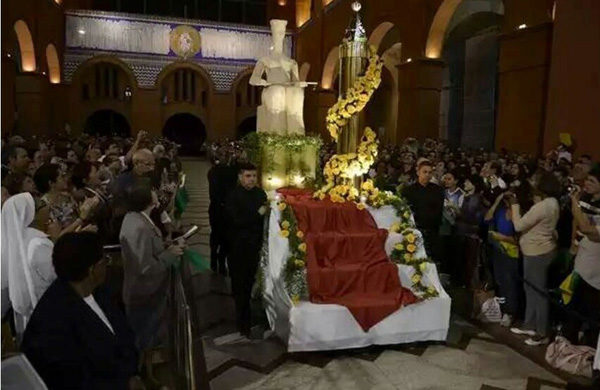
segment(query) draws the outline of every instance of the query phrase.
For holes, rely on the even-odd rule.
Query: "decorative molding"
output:
[[[174,62],[174,58],[150,56],[124,57],[116,56],[130,67],[135,77],[139,87],[149,89],[155,88],[158,75],[168,65]],[[231,88],[233,82],[238,75],[248,68],[249,64],[243,62],[235,63],[220,61],[189,61],[199,65],[205,68],[210,76],[217,92],[228,92]],[[81,52],[77,53],[65,53],[63,69],[64,73],[64,79],[66,83],[71,83],[73,75],[82,63],[99,54],[91,52]]]
[[[242,24],[228,23],[186,18],[178,18],[149,15],[115,12],[111,12],[95,10],[71,10],[65,11],[65,15],[89,17],[112,18],[126,20],[153,22],[160,22],[170,24],[186,24],[198,26],[215,27],[227,28],[244,31],[270,33],[270,28],[266,26],[259,26]],[[285,35],[293,35],[292,31],[288,29]]]
[[[126,53],[165,55],[173,57],[182,55],[180,48],[172,41],[173,34],[179,36],[184,29],[194,50],[190,50],[189,57],[199,58],[215,58],[239,60],[257,60],[269,54],[272,43],[270,30],[263,28],[236,27],[223,24],[209,24],[199,21],[189,24],[185,24],[164,18],[126,17],[122,14],[114,13],[66,13],[66,48],[111,51]],[[293,51],[292,33],[286,33],[285,50],[289,57]]]

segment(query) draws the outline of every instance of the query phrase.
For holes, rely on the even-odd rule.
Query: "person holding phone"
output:
[[[524,325],[520,328],[511,328],[511,332],[518,335],[531,336],[524,342],[532,347],[549,343],[548,335],[550,328],[550,302],[546,296],[549,267],[557,255],[558,237],[556,229],[560,211],[558,200],[560,193],[560,184],[558,180],[552,173],[543,172],[534,190],[534,204],[529,211],[521,216],[521,208],[514,193],[505,193],[511,206],[513,222],[516,232],[521,233],[519,242],[524,262],[524,286],[526,297],[526,311]]]
[[[231,252],[228,258],[228,263],[232,284],[232,291],[235,302],[238,328],[242,335],[250,338],[251,328],[251,307],[250,303],[252,288],[255,281],[255,277],[260,258],[260,251],[262,247],[264,216],[268,209],[266,193],[257,186],[257,168],[251,164],[241,164],[238,176],[238,184],[229,195],[226,204],[226,208],[229,219],[231,246]]]
[[[150,216],[153,209],[158,206],[159,202],[156,194],[149,185],[141,183],[133,187],[129,196],[130,202],[129,212],[125,216],[120,233],[120,241],[122,250],[124,274],[123,289],[123,300],[129,322],[136,336],[136,345],[141,352],[149,380],[158,383],[154,378],[152,371],[152,350],[160,346],[166,339],[166,323],[168,294],[171,290],[170,266],[182,255],[186,246],[182,238],[165,247],[160,229],[155,225]]]

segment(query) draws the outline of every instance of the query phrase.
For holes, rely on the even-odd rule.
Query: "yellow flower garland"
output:
[[[371,180],[367,180],[362,184],[360,193],[350,182],[354,177],[361,176],[367,173],[374,162],[378,152],[378,143],[376,139],[376,134],[368,126],[364,132],[363,137],[359,145],[357,153],[350,153],[332,156],[325,166],[323,171],[327,184],[313,194],[315,198],[324,199],[327,194],[333,202],[358,201],[361,196],[369,200],[369,204],[376,205],[380,200],[380,193]],[[336,181],[342,183],[336,185]]]
[[[306,270],[307,246],[304,240],[305,234],[299,228],[292,207],[286,204],[284,200],[277,203],[277,209],[281,211],[280,228],[280,235],[288,240],[290,253],[285,265],[284,272],[284,278],[286,289],[294,304],[297,304],[304,297],[308,295],[308,289],[306,279]]]
[[[353,115],[362,111],[381,82],[381,73],[383,64],[374,47],[370,45],[369,50],[370,51],[369,62],[365,75],[361,76],[347,92],[344,97],[340,97],[336,103],[328,111],[326,119],[326,125],[329,133],[336,142],[342,127],[346,125],[348,121]]]
[[[394,245],[391,256],[392,261],[398,264],[410,265],[415,270],[411,278],[413,291],[418,292],[423,299],[428,299],[438,297],[439,293],[434,286],[426,286],[424,283],[424,273],[426,272],[428,265],[431,261],[427,258],[417,258],[416,254],[418,247],[418,243],[422,243],[422,239],[419,239],[411,227],[402,231],[403,237],[402,241]],[[394,224],[389,230],[399,233],[398,229],[401,224]]]

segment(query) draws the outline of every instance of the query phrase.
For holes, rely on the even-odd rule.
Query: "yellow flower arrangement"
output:
[[[375,48],[371,46],[368,66],[365,74],[358,79],[351,88],[347,90],[345,96],[340,97],[336,103],[329,109],[326,118],[326,126],[332,138],[336,141],[341,131],[341,127],[347,124],[348,120],[355,114],[363,110],[370,98],[381,82],[381,74],[383,62],[377,54]]]
[[[351,181],[354,177],[361,176],[368,172],[377,155],[377,146],[376,135],[373,130],[367,127],[364,132],[364,134],[358,149],[358,153],[350,153],[342,155],[333,155],[325,165],[324,173],[327,184],[313,194],[315,198],[324,199],[327,194],[333,202],[358,201],[359,195],[368,196],[372,203],[374,198],[379,196],[379,191],[370,180],[365,181],[361,187],[362,194],[352,186]],[[369,147],[370,143],[375,146]]]
[[[285,265],[283,276],[286,290],[294,303],[298,303],[302,297],[308,296],[308,287],[306,277],[307,270],[306,267],[306,255],[307,245],[303,241],[304,233],[299,229],[296,217],[292,206],[286,207],[281,207],[282,202],[277,206],[282,208],[280,224],[282,228],[280,233],[283,237],[288,238],[289,252]]]
[[[279,202],[277,206],[280,211],[281,211],[285,210],[287,205],[285,205],[287,204],[283,202]]]
[[[402,241],[395,244],[392,251],[391,258],[394,263],[411,266],[415,272],[411,278],[412,284],[411,288],[414,292],[418,293],[421,298],[427,299],[435,297],[439,295],[435,287],[425,285],[424,280],[424,275],[431,260],[427,258],[417,258],[416,254],[418,250],[419,245],[422,245],[422,238],[416,235],[412,227],[408,227],[402,230],[403,224],[401,221],[398,225],[403,235]]]
[[[421,280],[421,275],[417,273],[416,273],[411,277],[411,281],[414,283],[412,284],[418,284]]]

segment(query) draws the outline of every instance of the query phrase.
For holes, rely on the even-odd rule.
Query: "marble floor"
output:
[[[240,340],[235,334],[233,301],[230,294],[229,279],[201,271],[193,276],[193,300],[196,316],[196,326],[203,343],[208,376],[212,390],[257,389],[274,390],[308,389],[317,390],[390,390],[394,389],[413,390],[455,389],[460,390],[538,390],[565,389],[565,376],[551,371],[507,345],[498,338],[453,313],[448,339],[445,343],[420,343],[407,345],[380,347],[346,351],[287,354],[284,345],[267,331],[266,320],[261,314],[260,302],[254,302],[256,315],[254,333],[264,335],[262,339],[254,341]],[[203,230],[191,240],[190,246],[209,257],[208,187],[206,176],[209,166],[207,162],[199,160],[185,160],[183,165],[188,177],[187,184],[191,202],[182,219],[183,225],[198,224]]]

